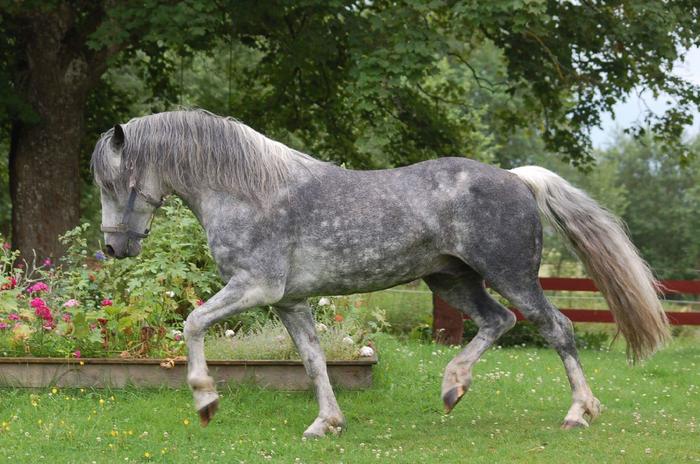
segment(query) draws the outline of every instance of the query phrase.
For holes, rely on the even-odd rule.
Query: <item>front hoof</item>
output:
[[[326,420],[321,418],[317,418],[306,430],[303,434],[303,438],[310,438],[317,439],[325,436],[327,432],[329,432],[335,435],[339,435],[345,428],[344,420],[341,419],[332,421]]]
[[[203,408],[198,410],[202,427],[206,427],[215,414],[218,409],[218,399],[210,403]]]
[[[201,424],[203,427],[207,426],[210,421],[218,409],[219,399],[218,394],[213,390],[194,390],[193,394],[194,396],[195,409],[197,410],[200,417]]]
[[[585,428],[590,427],[588,423],[585,419],[581,418],[579,419],[567,419],[562,423],[561,428],[563,430],[570,430],[576,428]]]
[[[444,403],[445,409],[445,413],[449,414],[452,410],[459,402],[466,392],[462,386],[456,386],[443,393],[442,398]]]

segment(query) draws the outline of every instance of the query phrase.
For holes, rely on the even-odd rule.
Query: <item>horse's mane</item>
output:
[[[320,161],[268,138],[232,118],[221,117],[203,110],[185,110],[159,113],[134,119],[123,125],[125,140],[120,163],[114,163],[114,153],[109,144],[114,134],[114,128],[101,135],[92,154],[91,166],[97,185],[115,191],[122,191],[132,179],[138,183],[150,167],[163,181],[177,190],[188,191],[205,186],[215,190],[239,193],[254,199],[265,200],[282,185],[286,183],[291,163],[306,160]]]

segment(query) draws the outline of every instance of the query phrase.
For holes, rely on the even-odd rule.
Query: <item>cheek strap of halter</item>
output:
[[[134,210],[135,201],[137,196],[141,196],[144,201],[152,206],[156,209],[162,205],[163,199],[157,200],[139,189],[133,182],[131,186],[129,195],[124,213],[120,223],[114,226],[101,226],[101,231],[109,233],[125,233],[129,239],[143,239],[147,237],[150,231],[150,225],[154,216],[152,214],[149,222],[149,226],[143,233],[134,231],[129,228],[129,219]]]

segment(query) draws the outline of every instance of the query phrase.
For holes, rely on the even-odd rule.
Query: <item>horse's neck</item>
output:
[[[311,157],[292,162],[287,180],[265,203],[247,198],[244,194],[235,192],[219,191],[204,186],[190,189],[180,189],[174,191],[192,211],[206,230],[214,215],[234,214],[237,209],[262,209],[288,203],[289,197],[296,186],[313,179],[319,180],[328,169],[339,168],[316,160]]]

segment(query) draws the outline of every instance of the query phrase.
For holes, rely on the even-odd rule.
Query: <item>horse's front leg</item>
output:
[[[304,437],[322,437],[329,431],[336,433],[340,432],[345,426],[345,421],[342,413],[338,405],[328,377],[325,357],[319,343],[315,328],[314,319],[310,308],[305,301],[293,304],[279,304],[276,309],[280,318],[287,329],[295,344],[309,376],[313,381],[316,395],[319,406],[319,414],[315,421],[310,425],[304,433]]]
[[[218,397],[214,381],[208,374],[204,350],[204,338],[206,330],[216,322],[239,313],[256,306],[273,304],[281,298],[283,291],[261,280],[257,281],[249,278],[232,278],[225,287],[205,303],[194,310],[187,318],[184,328],[184,334],[188,349],[188,382],[193,392],[195,407],[199,413],[202,425],[206,426],[216,412],[218,405]]]

